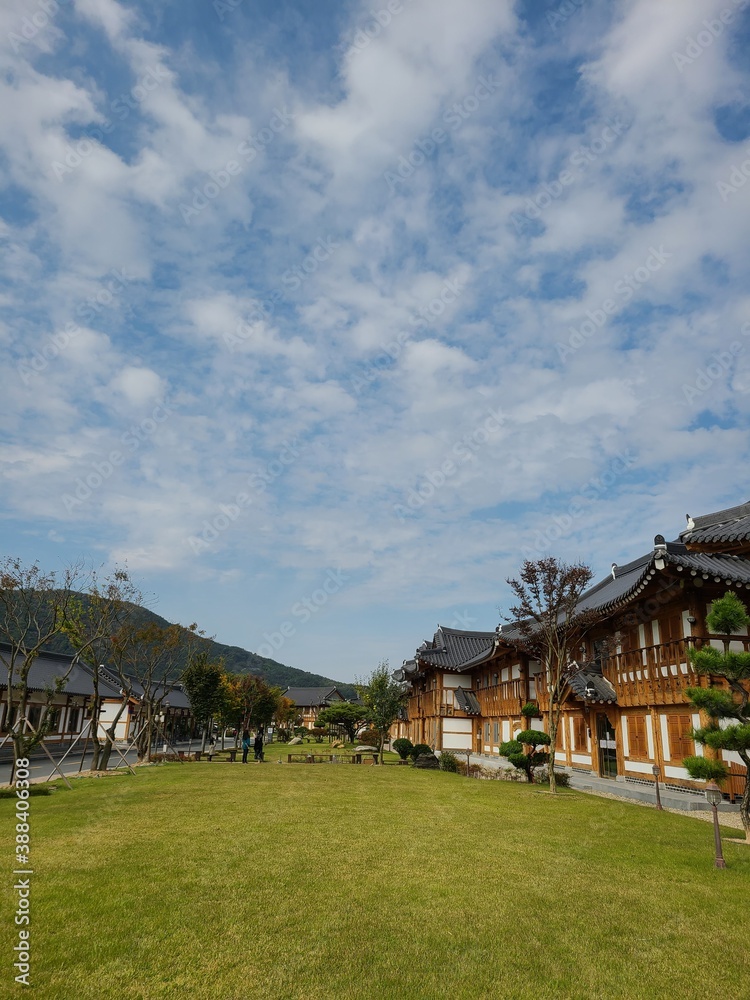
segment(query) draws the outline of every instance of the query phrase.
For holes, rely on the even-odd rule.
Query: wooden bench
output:
[[[316,754],[303,752],[301,753],[288,753],[287,757],[288,763],[353,763],[358,764],[362,763],[363,754]]]

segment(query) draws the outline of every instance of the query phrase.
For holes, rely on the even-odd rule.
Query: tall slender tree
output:
[[[195,623],[186,628],[175,623],[164,627],[152,622],[144,625],[129,621],[113,638],[113,653],[123,690],[139,704],[136,722],[138,734],[136,745],[139,762],[148,759],[159,716],[167,705],[170,691],[179,673],[179,664],[183,661],[186,643],[188,647],[188,659],[192,657],[191,646],[203,634]]]
[[[392,724],[398,717],[401,710],[405,704],[408,696],[404,686],[393,679],[388,660],[382,660],[367,679],[356,681],[355,686],[371,724],[379,735],[379,762],[383,762],[384,743]]]
[[[141,592],[132,582],[126,570],[118,568],[111,575],[100,580],[96,571],[92,573],[85,592],[73,595],[65,613],[62,630],[82,661],[87,664],[92,675],[93,695],[90,735],[93,747],[91,770],[107,770],[117,725],[128,705],[128,694],[123,690],[121,703],[105,732],[103,742],[100,735],[98,722],[101,708],[100,683],[102,666],[107,664],[114,673],[119,653],[114,648],[115,637],[130,623],[143,601]]]
[[[209,726],[213,718],[221,714],[222,704],[225,698],[225,685],[226,677],[221,660],[212,660],[207,651],[201,651],[192,658],[181,677],[182,684],[190,702],[192,714],[195,720],[201,727],[203,735],[202,748],[204,750]]]
[[[516,625],[516,635],[507,637],[509,641],[541,663],[541,677],[546,689],[549,705],[548,713],[550,742],[549,761],[550,792],[556,792],[554,756],[563,703],[569,688],[569,683],[575,671],[573,653],[578,650],[585,635],[602,617],[598,612],[581,610],[580,601],[593,576],[589,567],[581,563],[567,564],[550,555],[536,560],[524,560],[519,578],[506,580],[518,600],[510,609],[510,617],[506,619]]]

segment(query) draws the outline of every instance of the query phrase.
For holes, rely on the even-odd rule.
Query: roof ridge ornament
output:
[[[616,575],[617,563],[613,562],[612,561],[611,568],[611,573],[612,579],[616,579]]]
[[[665,538],[662,534],[657,534],[654,538],[654,554],[655,558],[654,565],[657,570],[663,570],[665,567],[665,557],[667,553],[667,546]]]
[[[695,527],[695,523],[690,514],[686,514],[687,530],[691,530]]]

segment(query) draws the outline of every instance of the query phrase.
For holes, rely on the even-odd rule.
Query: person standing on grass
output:
[[[255,760],[261,762],[263,761],[263,735],[261,730],[258,730],[254,740],[254,752]]]
[[[242,736],[242,763],[246,765],[249,750],[251,745],[250,735],[248,730],[244,730]]]

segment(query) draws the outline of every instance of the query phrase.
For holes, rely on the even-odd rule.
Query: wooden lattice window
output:
[[[668,721],[668,730],[670,753],[672,759],[678,759],[693,755],[695,751],[694,743],[689,734],[692,729],[692,720],[690,715],[672,714],[667,717]]]
[[[629,751],[629,757],[640,758],[648,758],[648,745],[646,725],[646,720],[645,716],[627,716]]]
[[[573,728],[574,746],[576,750],[587,750],[588,748],[585,718],[576,716],[573,720]]]

